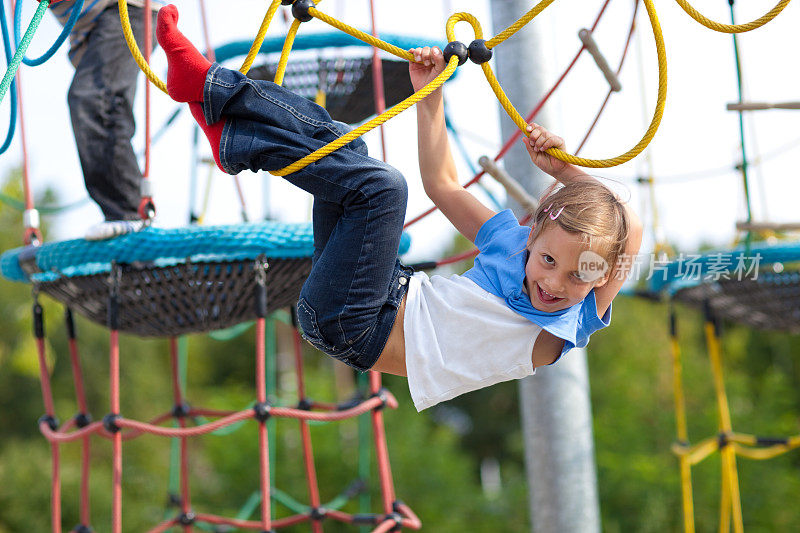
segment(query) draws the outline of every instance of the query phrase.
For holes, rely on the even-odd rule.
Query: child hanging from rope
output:
[[[403,176],[391,166],[369,157],[361,138],[285,178],[314,196],[313,214],[314,250],[312,270],[300,293],[296,311],[305,338],[318,349],[359,370],[374,370],[407,376],[414,403],[418,411],[468,391],[532,374],[537,366],[551,364],[573,346],[585,346],[591,333],[609,324],[611,303],[623,284],[622,254],[636,255],[641,241],[641,227],[636,217],[610,190],[572,166],[553,158],[543,150],[564,145],[562,140],[536,125],[529,126],[530,140],[526,145],[534,163],[560,181],[563,187],[549,191],[534,214],[534,228],[521,227],[509,209],[495,215],[458,183],[446,136],[441,88],[417,104],[420,170],[426,192],[456,228],[480,249],[473,268],[461,276],[429,278],[400,264],[397,254],[405,214],[407,190]],[[160,9],[156,35],[168,58],[167,90],[173,99],[186,103],[209,139],[217,166],[227,173],[281,169],[346,133],[345,126],[332,120],[323,108],[270,82],[250,80],[242,74],[208,62],[177,29],[178,11],[173,5]],[[416,91],[428,83],[446,67],[440,50],[412,49],[416,61],[409,71]],[[580,269],[582,261],[595,267]]]

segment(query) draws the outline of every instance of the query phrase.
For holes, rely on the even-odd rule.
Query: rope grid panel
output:
[[[691,533],[695,531],[691,468],[719,451],[721,461],[720,530],[743,533],[744,527],[736,457],[760,460],[770,459],[800,447],[800,435],[784,437],[762,436],[734,432],[725,386],[721,338],[722,320],[728,320],[758,329],[786,331],[793,334],[800,333],[800,242],[768,246],[747,247],[731,251],[684,257],[652,268],[662,274],[650,280],[650,288],[668,293],[673,301],[682,302],[702,309],[705,316],[704,331],[717,407],[718,433],[694,443],[689,440],[686,403],[682,375],[681,351],[678,336],[678,315],[673,305],[669,319],[670,349],[672,357],[677,439],[671,449],[679,460],[684,532]]]

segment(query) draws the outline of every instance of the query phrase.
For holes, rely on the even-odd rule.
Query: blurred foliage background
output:
[[[594,335],[589,351],[595,445],[604,532],[665,532],[682,530],[678,462],[669,449],[675,438],[671,361],[667,335],[667,305],[621,295],[615,302],[613,326]],[[401,408],[385,412],[389,448],[397,495],[421,516],[426,531],[530,531],[517,384],[513,382],[471,393],[421,413],[414,411],[404,379],[386,375],[383,382],[399,399]],[[0,281],[0,533],[50,531],[50,447],[36,427],[43,410],[36,351],[32,336],[30,286]],[[796,435],[800,430],[800,337],[727,326],[723,338],[726,384],[735,430],[760,435]],[[258,488],[257,428],[249,421],[227,435],[208,435],[190,441],[192,501],[195,511],[234,516]],[[240,410],[254,401],[253,329],[225,342],[203,335],[188,337],[188,398],[191,405]],[[800,455],[797,451],[766,461],[738,460],[745,526],[751,532],[797,531],[800,526]],[[178,510],[169,504],[170,440],[146,435],[125,443],[123,450],[124,531],[145,531]],[[121,337],[122,414],[131,418],[146,420],[171,408],[170,364],[168,342]],[[716,433],[716,411],[700,313],[678,307],[690,436],[693,443]],[[355,421],[311,427],[323,502],[331,500],[357,477],[358,433]],[[95,420],[108,411],[108,335],[105,329],[76,317],[88,401]],[[58,417],[63,421],[77,412],[61,306],[44,296],[49,362]],[[275,486],[299,501],[308,501],[297,421],[277,421]],[[305,355],[308,396],[321,401],[344,401],[352,392],[353,374],[335,369],[333,361],[309,349]],[[719,512],[719,458],[716,454],[693,469],[697,531],[717,531]],[[94,437],[91,482],[93,528],[100,532],[110,530],[111,451],[109,442]],[[78,524],[80,444],[62,445],[62,510],[64,531]],[[290,329],[279,322],[276,326],[279,397],[296,402]],[[22,233],[20,212],[0,203],[0,250],[19,246]],[[381,509],[374,466],[369,485],[374,511]],[[4,195],[20,198],[14,175],[1,188]],[[355,530],[327,521],[324,530],[334,532]],[[282,505],[274,504],[276,516],[291,514]],[[306,524],[285,531],[310,531]],[[355,500],[343,510],[358,512]],[[49,195],[36,203],[55,200]]]

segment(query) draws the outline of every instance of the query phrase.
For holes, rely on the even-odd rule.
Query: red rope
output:
[[[89,489],[91,444],[90,433],[86,433],[82,438],[81,467],[80,496],[80,523],[88,526],[90,518],[90,508]],[[86,415],[88,411],[77,343],[75,338],[71,337],[68,341],[72,371],[79,413]],[[73,329],[71,312],[67,311],[68,328]]]
[[[260,480],[261,490],[261,528],[266,531],[272,529],[271,518],[271,505],[269,451],[269,446],[266,421],[260,421],[258,429],[261,476]],[[266,324],[264,316],[256,319],[256,385],[257,401],[265,405],[267,400],[266,391],[266,371],[265,336]]]
[[[373,92],[375,104],[375,110],[378,115],[382,114],[386,110],[383,70],[378,48],[373,45],[372,64]],[[379,38],[376,25],[374,0],[370,0],[371,33],[373,37]],[[387,156],[384,127],[382,123],[379,128],[382,154],[382,158],[385,163]]]
[[[312,445],[309,424],[303,419],[299,420],[302,443],[305,468],[309,494],[310,504],[313,510],[320,508],[320,498]],[[303,371],[301,338],[299,332],[295,329],[293,333],[294,354],[296,374],[296,384],[298,392],[298,398],[301,403],[305,400],[304,375]],[[322,533],[322,526],[320,522],[315,520],[312,524],[312,529],[314,533]]]
[[[112,435],[112,533],[122,533],[122,433],[118,431]],[[118,330],[110,330],[110,413],[119,415],[120,409],[119,353],[119,335]]]
[[[191,500],[189,482],[188,447],[188,439],[185,437],[181,437],[179,454],[180,458],[180,477],[181,509],[184,514],[191,510]],[[170,351],[172,384],[173,386],[173,400],[175,408],[182,408],[184,404],[184,400],[183,393],[180,381],[179,352],[178,341],[176,337],[171,337],[169,341]],[[186,428],[186,421],[184,416],[179,416],[177,421],[180,428]]]

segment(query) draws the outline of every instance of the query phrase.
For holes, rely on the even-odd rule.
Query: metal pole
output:
[[[532,530],[538,533],[591,533],[600,531],[600,517],[594,456],[588,374],[585,349],[573,349],[555,365],[537,369],[536,375],[520,381],[521,411]],[[548,75],[544,59],[555,46],[543,38],[535,20],[495,49],[496,68],[499,80],[512,102],[523,115],[527,114],[536,104],[554,78]],[[522,144],[511,149],[505,158],[505,169],[537,198],[550,182],[550,178],[533,166]],[[530,0],[492,0],[492,16],[495,34],[505,29],[532,7]],[[550,118],[546,107],[535,120],[558,133],[559,127]],[[501,129],[504,138],[512,134],[515,126],[501,109]],[[511,200],[508,204],[520,215],[520,206]]]

